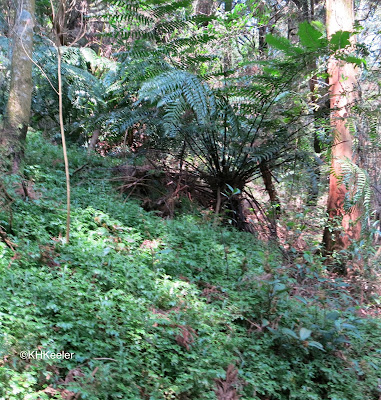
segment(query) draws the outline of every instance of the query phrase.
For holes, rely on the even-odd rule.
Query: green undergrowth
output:
[[[0,224],[9,231],[8,238],[17,246],[14,252],[0,241],[0,400],[63,398],[67,394],[83,399],[165,399],[198,400],[217,399],[215,390],[226,380],[242,399],[377,400],[380,394],[377,388],[380,371],[379,328],[377,321],[357,318],[353,310],[334,310],[331,305],[291,295],[295,283],[286,273],[278,249],[255,239],[253,235],[214,225],[196,212],[180,215],[173,220],[165,220],[145,211],[134,201],[124,201],[117,193],[110,178],[113,161],[95,157],[90,162],[80,150],[70,150],[71,173],[88,163],[72,176],[72,216],[70,244],[65,245],[65,180],[61,150],[33,132],[29,137],[24,177],[33,182],[33,190],[25,200],[16,194],[18,178],[7,177],[7,187],[16,200],[12,205],[12,227],[8,210],[1,211]],[[72,359],[20,359],[20,352],[35,350],[75,353]]]

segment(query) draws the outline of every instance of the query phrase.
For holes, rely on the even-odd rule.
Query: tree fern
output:
[[[338,159],[342,172],[340,179],[346,187],[347,191],[344,206],[345,211],[349,212],[354,207],[364,207],[365,214],[368,214],[370,210],[371,198],[372,191],[370,187],[368,175],[366,171],[355,164],[348,158]]]
[[[230,99],[228,90],[222,89],[213,89],[193,74],[180,70],[172,69],[143,84],[139,92],[140,102],[146,101],[164,110],[163,126],[169,136],[182,135],[188,144],[188,149],[201,163],[198,168],[203,164],[207,173],[202,175],[214,188],[223,187],[228,184],[240,188],[248,181],[259,173],[259,164],[263,161],[273,162],[284,154],[289,145],[294,133],[292,129],[287,129],[286,125],[273,119],[273,115],[266,116],[263,111],[269,108],[273,104],[285,101],[288,94],[284,90],[287,80],[276,78],[282,83],[277,86],[269,85],[269,76],[263,75],[263,86],[260,79],[254,84],[260,90],[249,92],[246,87],[242,94],[236,86]],[[262,111],[261,115],[253,116],[253,110]],[[267,92],[268,97],[263,98],[262,94]],[[259,91],[259,96],[255,96]]]

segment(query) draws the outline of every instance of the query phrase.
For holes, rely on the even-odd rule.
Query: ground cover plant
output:
[[[1,211],[1,224],[13,233],[7,235],[15,250],[1,242],[0,316],[1,332],[0,399],[82,398],[87,399],[213,399],[218,398],[269,399],[377,399],[379,395],[379,322],[370,318],[362,319],[353,312],[353,302],[346,305],[338,300],[342,288],[329,286],[327,277],[315,270],[323,283],[317,296],[294,295],[297,280],[288,273],[281,252],[258,240],[251,234],[218,225],[197,210],[168,221],[144,210],[133,200],[122,202],[110,179],[98,179],[100,173],[110,177],[114,161],[96,157],[79,172],[72,174],[88,161],[85,152],[73,149],[70,153],[73,188],[72,241],[65,245],[62,235],[65,224],[65,194],[60,147],[49,143],[40,133],[32,133],[28,140],[28,164],[23,173],[29,184],[26,198],[17,194],[20,177],[14,177],[9,194],[14,199],[12,221],[6,212]],[[19,352],[27,350],[63,351],[73,353],[73,358],[65,360],[34,359],[22,360]]]
[[[0,0],[0,400],[51,399],[306,400],[380,400],[381,230],[380,7],[377,1],[232,0]]]

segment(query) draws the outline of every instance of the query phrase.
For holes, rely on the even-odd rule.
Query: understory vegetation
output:
[[[0,400],[381,400],[381,24],[381,2],[371,0],[0,0]]]
[[[106,399],[213,399],[217,398],[242,399],[292,399],[373,400],[379,397],[379,375],[381,364],[379,345],[380,321],[361,317],[361,307],[344,280],[333,280],[308,252],[298,267],[287,265],[277,246],[257,240],[252,234],[217,224],[199,208],[184,204],[186,211],[169,220],[143,210],[135,200],[123,200],[117,193],[112,171],[117,161],[96,156],[89,160],[82,150],[70,149],[73,200],[71,242],[65,245],[61,233],[65,223],[65,192],[61,147],[51,144],[39,133],[29,133],[24,179],[28,182],[22,198],[19,176],[7,176],[7,187],[14,187],[8,193],[13,199],[12,214],[1,211],[0,224],[13,233],[7,236],[15,251],[0,242],[0,329],[0,398],[9,400],[61,398]],[[75,353],[73,358],[65,360],[34,359],[22,360],[19,352],[38,350]],[[308,280],[310,291],[303,294],[303,283]]]

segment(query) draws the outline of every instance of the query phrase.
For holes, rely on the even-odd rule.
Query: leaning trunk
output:
[[[272,174],[268,164],[263,160],[260,164],[260,169],[262,177],[265,187],[267,193],[268,193],[270,200],[272,211],[271,213],[273,218],[271,219],[276,219],[279,217],[281,209],[280,206],[280,201],[275,187],[272,178]]]
[[[334,136],[332,151],[332,162],[329,188],[328,203],[329,223],[333,225],[337,219],[341,220],[341,228],[331,231],[329,227],[325,228],[323,240],[327,254],[331,254],[335,250],[339,250],[347,248],[353,240],[359,239],[361,227],[359,221],[360,211],[357,207],[348,213],[344,211],[344,202],[347,190],[338,178],[342,175],[340,160],[348,159],[354,162],[352,138],[348,124],[348,119],[351,104],[354,99],[356,77],[354,65],[340,60],[331,59],[329,64],[330,90],[331,125]],[[336,31],[352,31],[354,18],[353,0],[327,0],[327,34],[330,38]]]
[[[100,133],[100,131],[99,129],[95,129],[91,138],[90,142],[88,146],[88,155],[90,155],[95,149],[96,144],[97,144]]]
[[[33,33],[35,4],[34,0],[23,0],[19,5],[15,25],[13,31],[13,40],[10,90],[6,112],[4,128],[0,133],[0,144],[5,153],[4,158],[10,161],[12,172],[16,173],[19,169],[21,160],[23,158],[25,141],[29,122],[30,115],[32,88],[32,65]]]

